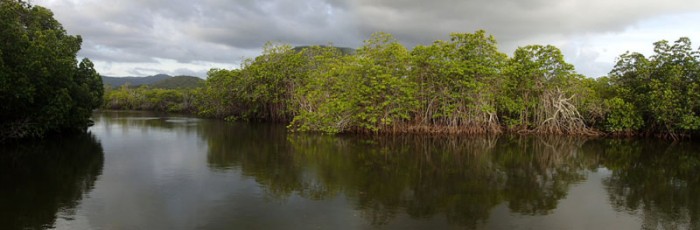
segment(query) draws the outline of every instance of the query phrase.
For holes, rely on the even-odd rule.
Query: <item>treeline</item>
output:
[[[671,44],[666,41],[656,42],[653,56],[646,57],[638,53],[623,53],[608,77],[588,78],[575,72],[574,66],[566,62],[560,50],[553,46],[531,45],[518,48],[511,57],[498,51],[496,40],[484,31],[452,35],[448,41],[438,41],[409,50],[388,34],[376,33],[352,54],[327,45],[295,49],[288,45],[266,44],[262,55],[244,62],[241,68],[232,70],[216,69],[210,71],[205,86],[194,91],[194,111],[200,115],[235,120],[259,120],[288,123],[291,131],[382,133],[500,133],[505,132],[582,135],[668,135],[675,137],[693,134],[700,128],[700,89],[698,85],[700,70],[700,52],[692,49],[690,39],[682,38]]]
[[[117,77],[106,77],[112,84],[116,83],[124,83],[116,88],[111,84],[105,83],[104,101],[103,108],[117,110],[143,110],[163,112],[190,113],[196,113],[197,109],[195,105],[199,89],[205,84],[203,79],[191,76],[179,76],[171,77],[167,75],[156,75],[145,78],[166,78],[151,83],[134,86],[130,85],[130,82],[121,82]],[[139,81],[138,77],[129,77],[129,80]]]
[[[123,85],[115,89],[110,86],[105,86],[104,97],[104,103],[101,107],[105,109],[124,110],[141,110],[165,112],[188,113],[196,113],[195,100],[196,91],[191,89],[174,89],[152,88],[146,85],[141,86],[137,88],[130,87],[127,85]]]
[[[609,77],[591,79],[576,73],[572,65],[565,62],[560,50],[552,46],[532,45],[518,48],[511,58],[498,51],[495,39],[481,30],[471,34],[452,34],[450,41],[437,41],[427,46],[418,46],[410,51],[387,34],[375,34],[353,55],[345,55],[331,47],[312,47],[296,52],[286,45],[267,45],[262,55],[246,62],[239,70],[212,70],[203,92],[205,100],[200,106],[202,115],[290,122],[289,129],[303,131],[344,132],[497,133],[505,131],[557,134],[597,134],[601,131],[619,134],[639,134],[646,133],[680,135],[693,133],[699,128],[698,51],[692,50],[689,39],[683,38],[672,44],[662,41],[655,44],[655,54],[647,58],[637,53],[627,53],[622,55]]]

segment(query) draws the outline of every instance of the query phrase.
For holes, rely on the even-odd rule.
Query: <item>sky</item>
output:
[[[696,49],[700,44],[700,1],[694,0],[424,0],[152,0],[125,0],[113,1],[91,0],[32,0],[33,4],[50,8],[69,34],[81,35],[83,39],[82,49],[78,55],[93,60],[97,71],[106,76],[146,76],[161,73],[173,75],[191,75],[204,78],[210,68],[239,68],[242,61],[260,55],[263,44],[269,41],[294,45],[330,45],[357,48],[375,32],[388,32],[410,49],[417,45],[430,45],[434,40],[447,40],[450,33],[471,33],[482,28],[496,37],[501,52],[511,55],[517,47],[535,44],[556,46],[561,49],[567,61],[575,66],[578,72],[589,77],[605,76],[614,66],[616,57],[629,50],[651,56],[654,42],[661,40],[674,41],[681,37],[689,37]]]

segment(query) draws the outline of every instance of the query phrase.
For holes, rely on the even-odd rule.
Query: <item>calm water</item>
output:
[[[95,124],[88,135],[16,146],[0,146],[0,229],[371,229],[674,229],[700,229],[700,145],[692,143],[676,143],[648,140],[589,140],[577,138],[500,136],[496,137],[412,137],[368,138],[287,133],[283,126],[255,124],[237,124],[183,117],[161,117],[146,113],[104,112],[95,114]]]

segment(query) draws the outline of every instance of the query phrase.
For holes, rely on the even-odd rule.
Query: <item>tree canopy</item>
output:
[[[346,132],[459,133],[498,133],[502,132],[597,135],[604,133],[619,135],[655,134],[676,137],[696,133],[700,128],[700,51],[693,50],[689,38],[681,38],[673,44],[663,41],[655,43],[654,55],[647,57],[638,53],[623,53],[608,77],[589,78],[577,73],[573,65],[566,62],[559,48],[549,45],[531,45],[520,47],[510,57],[500,52],[495,38],[480,30],[473,33],[452,33],[449,40],[417,46],[411,51],[387,33],[374,33],[355,53],[343,53],[330,46],[314,46],[292,49],[289,45],[267,44],[261,56],[249,60],[239,69],[210,71],[206,86],[198,93],[200,114],[231,119],[251,119],[289,122],[289,128],[294,131]]]
[[[700,51],[692,49],[690,39],[683,37],[671,44],[664,40],[654,43],[654,54],[647,58],[643,54],[626,52],[620,56],[617,63],[611,73],[611,84],[616,88],[615,107],[625,110],[625,114],[615,114],[616,120],[611,120],[608,125],[613,128],[635,130],[644,129],[648,131],[668,133],[674,135],[681,133],[694,132],[700,129]]]
[[[53,18],[53,13],[44,7],[32,5],[22,0],[0,0],[0,100],[3,104],[0,108],[0,139],[32,137],[40,137],[47,134],[72,130],[85,130],[89,125],[92,110],[100,106],[102,102],[103,87],[100,76],[94,69],[93,63],[86,58],[79,62],[76,58],[83,39],[79,36],[69,35],[59,22]]]

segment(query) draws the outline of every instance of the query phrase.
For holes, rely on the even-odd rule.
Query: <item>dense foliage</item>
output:
[[[245,63],[239,70],[212,70],[199,98],[201,115],[233,119],[254,119],[290,122],[289,128],[296,131],[349,132],[487,133],[499,133],[505,131],[533,133],[598,135],[604,132],[619,135],[654,134],[677,136],[696,132],[700,126],[700,93],[698,83],[700,56],[691,48],[689,39],[683,38],[671,45],[664,41],[655,44],[655,54],[648,59],[637,53],[628,53],[621,55],[617,64],[608,77],[587,78],[575,72],[574,66],[566,62],[560,50],[554,46],[531,45],[518,48],[511,57],[499,52],[495,39],[482,30],[471,34],[452,34],[449,41],[437,41],[430,45],[420,45],[409,51],[389,34],[376,33],[354,53],[343,53],[331,47],[320,46],[292,49],[286,45],[267,45],[262,55]]]
[[[517,48],[512,56],[499,52],[495,38],[484,31],[472,33],[455,33],[446,41],[438,41],[409,50],[387,33],[376,33],[354,52],[330,46],[292,47],[288,45],[267,43],[262,55],[244,62],[240,69],[212,69],[204,87],[191,91],[172,91],[122,88],[108,92],[106,107],[117,108],[196,112],[201,115],[232,120],[262,120],[288,123],[291,131],[398,133],[496,133],[507,132],[555,134],[594,135],[606,133],[617,135],[655,134],[675,137],[692,134],[700,128],[700,51],[693,50],[688,38],[682,38],[673,44],[663,41],[655,43],[655,54],[647,58],[638,53],[623,53],[609,76],[592,79],[576,73],[574,66],[566,62],[560,50],[552,45],[530,45]]]
[[[672,135],[685,134],[697,131],[700,127],[700,51],[692,49],[690,40],[686,38],[681,38],[672,44],[665,41],[659,41],[654,44],[654,54],[647,58],[643,55],[638,53],[626,53],[620,56],[615,67],[610,73],[612,86],[617,91],[611,108],[623,110],[617,114],[611,113],[615,119],[608,119],[608,126],[614,129],[641,130],[648,132],[666,133]]]
[[[114,89],[109,86],[105,87],[104,100],[103,108],[107,109],[126,110],[144,110],[164,112],[195,112],[195,91],[187,89],[169,89],[151,88],[145,85],[137,88],[132,88],[124,84],[121,88]]]
[[[51,10],[38,6],[33,6],[24,1],[14,0],[0,0],[0,100],[3,104],[0,108],[0,140],[8,138],[39,137],[50,133],[71,130],[85,130],[90,123],[91,111],[101,105],[103,90],[102,83],[90,60],[85,59],[79,62],[75,58],[82,41],[81,37],[68,35],[59,22],[54,19]]]

